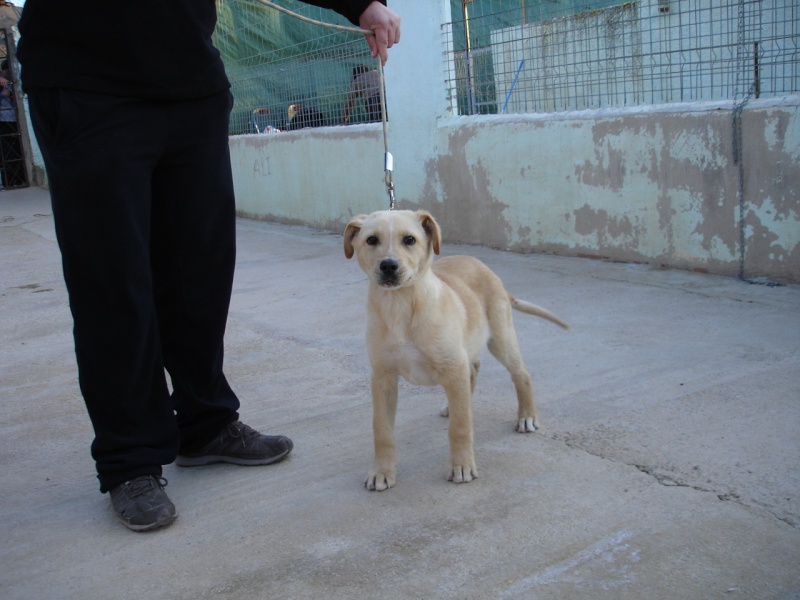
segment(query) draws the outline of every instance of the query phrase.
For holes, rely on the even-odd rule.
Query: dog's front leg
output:
[[[393,487],[396,482],[396,453],[395,420],[398,397],[398,379],[397,375],[378,374],[373,371],[371,384],[373,403],[373,428],[375,457],[373,469],[369,472],[365,481],[366,487],[372,491],[381,491]]]
[[[444,385],[448,401],[450,423],[448,431],[451,456],[451,470],[448,480],[457,483],[469,482],[478,476],[473,449],[472,396],[470,378],[470,366],[466,363],[457,369],[458,375]]]

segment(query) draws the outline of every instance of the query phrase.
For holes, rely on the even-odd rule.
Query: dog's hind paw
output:
[[[478,477],[477,471],[475,467],[454,466],[447,480],[456,483],[467,483]]]
[[[446,404],[440,409],[440,415],[444,417],[449,417],[449,406],[450,405]]]
[[[529,417],[527,418],[520,418],[517,423],[516,430],[521,433],[527,433],[534,432],[540,427],[537,419]]]
[[[394,486],[396,482],[395,476],[393,475],[382,473],[370,472],[365,481],[365,485],[369,491],[384,491]]]

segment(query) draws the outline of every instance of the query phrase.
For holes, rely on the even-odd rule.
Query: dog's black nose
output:
[[[397,272],[399,266],[397,261],[393,259],[383,259],[380,264],[380,269],[383,275],[391,275]]]

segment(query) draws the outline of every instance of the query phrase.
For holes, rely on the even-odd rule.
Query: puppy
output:
[[[396,484],[396,443],[394,427],[398,395],[398,376],[416,385],[442,385],[448,402],[441,414],[449,417],[450,468],[449,480],[457,483],[468,482],[478,476],[473,450],[473,433],[471,403],[479,366],[479,355],[485,346],[510,372],[518,399],[517,432],[532,432],[539,426],[530,376],[521,357],[517,338],[512,322],[511,309],[542,317],[568,329],[567,323],[545,309],[516,299],[506,291],[500,279],[479,260],[466,256],[452,256],[433,261],[433,256],[440,253],[441,235],[436,220],[426,211],[391,210],[353,217],[344,232],[344,254],[349,259],[356,255],[359,265],[369,278],[367,342],[372,371],[373,424],[375,461],[364,482],[369,490],[386,490]]]

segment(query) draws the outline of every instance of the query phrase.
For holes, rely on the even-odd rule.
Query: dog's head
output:
[[[396,289],[411,284],[419,274],[424,273],[430,266],[434,255],[440,252],[441,237],[438,225],[433,217],[427,211],[385,210],[354,217],[346,227],[344,234],[344,254],[349,259],[355,254],[361,267],[374,285],[387,289]]]

